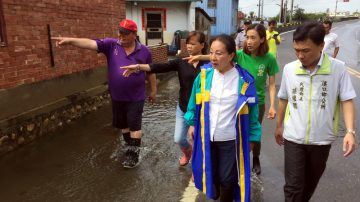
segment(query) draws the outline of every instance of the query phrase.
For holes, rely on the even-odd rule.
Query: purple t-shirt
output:
[[[125,50],[117,39],[109,38],[103,39],[95,39],[98,47],[98,51],[105,54],[107,58],[108,70],[108,74],[109,86],[110,94],[113,100],[118,101],[141,101],[145,100],[145,73],[141,71],[138,73],[134,73],[128,77],[124,77],[123,74],[124,70],[119,67],[134,64],[148,64],[152,63],[152,59],[151,54],[147,47],[137,42],[135,50],[131,54],[127,55]]]

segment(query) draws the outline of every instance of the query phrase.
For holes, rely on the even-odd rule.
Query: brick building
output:
[[[56,48],[49,38],[55,36],[94,38],[117,37],[118,25],[119,21],[125,18],[125,0],[70,0],[66,1],[54,0],[0,0],[0,123],[0,139],[3,131],[7,128],[42,113],[49,112],[72,103],[79,97],[91,96],[102,93],[107,90],[107,72],[105,56],[89,50],[85,50],[69,46],[65,48]],[[162,46],[149,47],[153,53],[155,62],[167,61],[167,48]]]
[[[0,89],[8,89],[23,84],[31,83],[49,79],[91,68],[99,67],[104,65],[105,58],[90,51],[73,48],[65,50],[61,50],[50,47],[49,36],[70,36],[77,37],[98,38],[106,36],[112,37],[116,37],[116,29],[119,19],[125,18],[125,6],[124,1],[115,0],[101,1],[95,0],[59,1],[47,0],[43,1],[33,0],[0,0],[2,10],[0,11],[3,18],[1,25],[1,29],[3,30],[1,38],[7,39],[2,44],[0,51]],[[51,55],[51,48],[53,52]]]

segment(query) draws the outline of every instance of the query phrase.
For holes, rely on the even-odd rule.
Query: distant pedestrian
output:
[[[332,32],[330,32],[332,27],[332,21],[328,20],[323,21],[323,25],[325,29],[325,34],[324,43],[325,41],[323,52],[327,54],[331,57],[336,58],[337,55],[339,51],[339,46],[338,35]]]
[[[277,58],[277,44],[278,46],[281,42],[281,39],[279,33],[275,30],[277,26],[277,22],[274,20],[270,20],[268,24],[268,28],[266,32],[266,36],[269,47],[269,53],[273,54],[274,57]]]
[[[145,73],[139,72],[127,78],[122,75],[124,70],[118,67],[139,63],[151,63],[152,59],[151,54],[147,47],[141,44],[136,40],[137,34],[137,26],[135,22],[131,20],[125,19],[120,22],[119,26],[118,39],[111,38],[99,39],[94,40],[85,38],[53,37],[57,46],[72,45],[81,48],[97,51],[103,53],[107,57],[108,71],[109,88],[112,101],[113,127],[121,129],[124,140],[128,146],[125,160],[122,165],[126,168],[132,168],[138,165],[142,133],[141,130],[142,115],[145,98]],[[149,98],[152,103],[155,100],[156,92],[156,81],[155,74],[148,75],[152,91]]]
[[[239,29],[235,40],[236,45],[236,49],[239,50],[243,48],[243,44],[246,39],[246,31],[248,27],[248,26],[252,24],[252,21],[248,19],[244,21],[243,29],[242,27],[240,30]]]
[[[235,201],[250,202],[250,162],[249,158],[250,145],[250,141],[259,141],[261,134],[261,127],[258,121],[258,109],[254,79],[247,71],[233,62],[236,52],[235,42],[231,36],[225,35],[220,35],[211,40],[210,57],[211,65],[205,66],[195,80],[189,102],[187,111],[184,117],[190,126],[189,131],[190,137],[194,139],[194,144],[192,160],[192,168],[195,186],[210,198],[215,200],[220,197],[220,201],[229,202]]]
[[[276,142],[280,145],[284,145],[285,159],[285,183],[284,190],[286,202],[306,202],[310,200],[325,169],[332,142],[337,138],[340,104],[342,107],[346,130],[343,140],[343,149],[345,157],[349,156],[355,149],[355,134],[354,127],[355,113],[353,100],[356,96],[351,80],[344,63],[340,61],[330,57],[322,52],[324,45],[325,30],[322,23],[307,23],[298,27],[293,35],[293,45],[298,60],[287,64],[283,70],[281,85],[278,94],[279,100],[278,113],[278,117],[275,134]]]
[[[180,85],[179,100],[176,111],[176,119],[174,137],[175,143],[178,144],[183,154],[179,160],[179,165],[184,166],[188,164],[191,157],[192,151],[192,144],[188,141],[187,136],[189,126],[187,125],[183,115],[187,112],[187,108],[194,80],[200,71],[200,67],[209,61],[199,61],[193,64],[189,64],[188,61],[181,58],[177,58],[166,63],[158,64],[138,64],[121,67],[127,70],[123,73],[126,77],[134,73],[139,70],[145,71],[153,73],[163,73],[172,71],[176,71],[177,73]],[[207,54],[207,47],[205,35],[201,32],[195,31],[191,31],[186,40],[186,44],[188,55],[194,56],[203,54]]]

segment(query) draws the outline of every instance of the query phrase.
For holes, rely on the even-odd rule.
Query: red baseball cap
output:
[[[137,26],[135,22],[131,20],[127,19],[123,19],[125,20],[120,21],[119,26],[119,32],[126,33],[124,34],[129,34],[131,32],[137,32]]]

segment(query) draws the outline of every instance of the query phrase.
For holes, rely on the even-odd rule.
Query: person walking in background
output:
[[[258,109],[256,92],[254,78],[245,70],[233,62],[236,52],[236,46],[232,37],[227,35],[220,35],[211,40],[210,57],[211,64],[202,68],[200,73],[195,79],[187,111],[184,117],[187,122],[190,126],[189,131],[189,136],[194,139],[194,144],[192,160],[192,168],[195,186],[210,198],[216,200],[220,197],[220,202],[230,202],[234,201],[250,202],[250,162],[249,160],[250,142],[260,141],[261,131],[261,127],[258,121]]]
[[[268,24],[268,28],[266,31],[266,35],[267,41],[269,48],[269,53],[273,54],[274,57],[277,58],[277,44],[278,46],[281,42],[281,39],[279,33],[276,31],[275,30],[277,26],[277,22],[274,20],[270,20]]]
[[[239,50],[243,48],[243,44],[246,39],[246,31],[248,27],[248,26],[252,24],[251,20],[248,19],[244,21],[244,24],[242,30],[240,30],[237,34],[235,41],[236,45],[236,49]]]
[[[178,58],[162,64],[136,64],[123,67],[121,68],[126,69],[124,73],[125,76],[129,76],[139,70],[154,73],[163,73],[172,71],[176,71],[178,76],[180,86],[179,95],[179,100],[178,104],[176,108],[176,117],[174,137],[175,143],[178,144],[183,154],[179,160],[179,164],[182,166],[188,165],[192,152],[192,146],[189,142],[187,138],[187,134],[189,126],[185,123],[184,115],[187,111],[188,104],[191,93],[193,83],[196,77],[200,71],[200,67],[209,61],[199,61],[195,63],[191,64],[181,58]],[[186,40],[186,45],[188,54],[194,56],[196,55],[207,54],[207,47],[205,35],[201,32],[195,31],[191,31]]]
[[[332,22],[329,20],[325,20],[323,23],[323,24],[325,31],[325,36],[324,40],[325,44],[324,45],[323,52],[327,54],[331,57],[336,58],[337,55],[339,51],[339,43],[337,34],[330,32],[332,27]]]
[[[284,145],[285,161],[285,183],[284,190],[286,202],[306,202],[310,200],[325,169],[332,142],[337,138],[340,106],[342,107],[346,130],[343,140],[343,149],[345,157],[349,156],[355,149],[355,132],[354,128],[355,112],[353,100],[356,96],[351,80],[344,63],[340,61],[330,57],[322,52],[324,45],[325,29],[321,23],[307,23],[298,27],[293,35],[293,45],[298,60],[285,65],[283,72],[281,84],[278,94],[279,100],[278,113],[278,117],[275,134],[275,140],[280,145]]]
[[[259,113],[258,118],[261,125],[264,116],[265,110],[265,106],[266,84],[268,77],[268,89],[270,101],[270,106],[268,112],[267,119],[274,119],[276,116],[275,102],[276,96],[275,75],[279,72],[278,64],[273,54],[268,52],[269,48],[266,39],[266,30],[264,26],[260,24],[251,24],[248,28],[246,33],[247,37],[243,50],[237,51],[236,62],[250,73],[255,79],[255,83],[258,99],[259,109]],[[253,167],[252,171],[259,175],[261,173],[260,158],[259,159],[261,148],[261,141],[254,143],[253,152]]]
[[[56,40],[56,46],[72,45],[81,48],[97,51],[105,54],[107,59],[108,71],[109,89],[112,101],[113,126],[120,129],[127,146],[127,150],[125,154],[125,159],[122,165],[126,168],[132,168],[138,165],[142,133],[141,130],[142,115],[145,98],[145,79],[146,75],[142,72],[135,74],[128,78],[122,75],[124,70],[118,67],[139,63],[152,63],[152,57],[148,48],[141,44],[136,40],[137,34],[137,26],[135,22],[131,20],[125,19],[119,23],[118,39],[110,38],[91,40],[93,39],[62,37],[54,37],[51,39]],[[151,87],[151,92],[149,98],[151,102],[155,101],[156,91],[156,79],[155,74],[149,74],[148,77]]]

